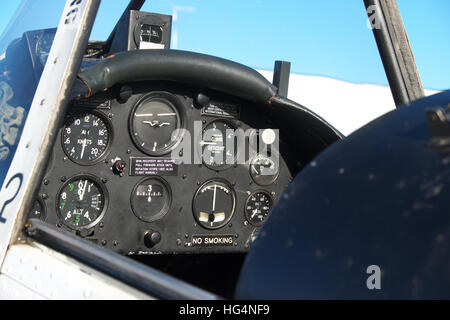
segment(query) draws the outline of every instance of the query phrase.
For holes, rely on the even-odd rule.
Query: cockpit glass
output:
[[[15,7],[15,14],[9,23],[5,25],[0,37],[0,188],[3,184],[4,179],[14,156],[35,92],[47,59],[65,2],[50,0],[25,0],[19,3],[13,1],[2,3],[2,7]]]

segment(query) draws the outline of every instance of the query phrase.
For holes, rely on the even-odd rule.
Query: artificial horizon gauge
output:
[[[62,143],[63,149],[68,158],[74,162],[83,165],[89,165],[97,163],[106,153],[111,143],[112,131],[110,123],[101,113],[90,111],[88,112],[78,112],[69,114],[64,127],[62,135]]]
[[[136,217],[145,222],[152,222],[163,218],[170,208],[172,201],[172,193],[169,185],[165,180],[157,176],[144,179],[137,184],[134,188],[131,195],[131,204],[132,210]]]
[[[269,192],[264,190],[259,190],[252,193],[248,198],[245,205],[245,215],[248,221],[253,225],[259,227],[263,224],[267,216],[268,216],[273,205],[273,199]]]
[[[165,92],[154,92],[143,97],[134,107],[131,112],[129,122],[130,135],[137,148],[144,153],[151,156],[160,156],[166,154],[175,148],[181,140],[183,132],[181,130],[184,126],[184,107],[181,102],[175,95]]]
[[[199,187],[195,194],[193,201],[193,209],[194,217],[201,226],[207,229],[217,229],[226,225],[231,219],[235,211],[236,203],[236,197],[235,192],[230,183],[223,179],[218,178],[207,181]]]
[[[204,165],[213,170],[223,170],[235,164],[236,160],[237,148],[235,134],[236,127],[227,120],[214,120],[206,125],[203,129],[202,135],[202,139],[200,142],[200,149],[202,153],[202,158]]]
[[[57,201],[57,212],[59,217],[64,224],[70,228],[76,230],[84,228],[90,228],[96,225],[102,218],[106,211],[108,199],[107,191],[102,182],[94,176],[90,175],[77,175],[68,180],[59,191]]]
[[[251,177],[258,185],[265,186],[271,185],[278,178],[279,172],[279,164],[277,163],[271,158],[264,155],[259,154],[253,158],[250,164],[249,168]]]

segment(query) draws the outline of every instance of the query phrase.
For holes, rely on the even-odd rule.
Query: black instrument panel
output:
[[[126,89],[130,94],[124,98],[120,93],[124,87],[111,89],[88,100],[74,102],[70,107],[65,124],[60,131],[60,143],[56,143],[39,194],[39,216],[47,222],[103,247],[123,254],[224,253],[248,251],[260,228],[292,178],[301,168],[301,150],[290,149],[289,138],[280,127],[278,146],[274,142],[277,126],[271,122],[270,114],[263,107],[217,92],[175,83],[148,82],[144,83],[127,84]],[[266,141],[265,155],[248,151],[252,141]],[[241,148],[231,130],[242,130],[246,148]],[[279,150],[279,167],[270,159]],[[180,158],[189,163],[179,163]]]

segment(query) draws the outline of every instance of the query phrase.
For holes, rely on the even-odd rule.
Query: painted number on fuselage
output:
[[[4,218],[3,217],[4,212],[6,208],[16,197],[22,185],[23,179],[23,174],[19,173],[18,173],[11,178],[6,185],[4,192],[6,191],[13,181],[18,179],[19,183],[15,192],[13,196],[4,202],[1,208],[0,215],[0,223],[6,223],[7,220]]]

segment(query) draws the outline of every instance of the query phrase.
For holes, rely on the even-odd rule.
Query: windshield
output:
[[[274,60],[291,61],[291,71],[298,74],[322,76],[357,83],[367,83],[388,86],[384,70],[372,32],[367,26],[367,15],[363,0],[342,1],[330,0],[311,1],[304,0],[265,1],[261,0],[147,0],[141,10],[173,16],[171,48],[209,54],[232,60],[259,70],[273,70]],[[442,71],[450,68],[449,52],[450,48],[450,21],[447,16],[450,11],[450,2],[446,0],[423,1],[397,0],[423,84],[426,89],[443,90],[448,88],[448,76]],[[103,0],[91,36],[91,40],[105,40],[110,33],[129,1],[125,0]]]
[[[1,4],[6,8],[17,7],[13,17],[0,36],[0,188],[3,184],[4,179],[15,153],[38,83],[47,59],[65,2],[50,0],[24,0],[19,4],[12,2]]]

